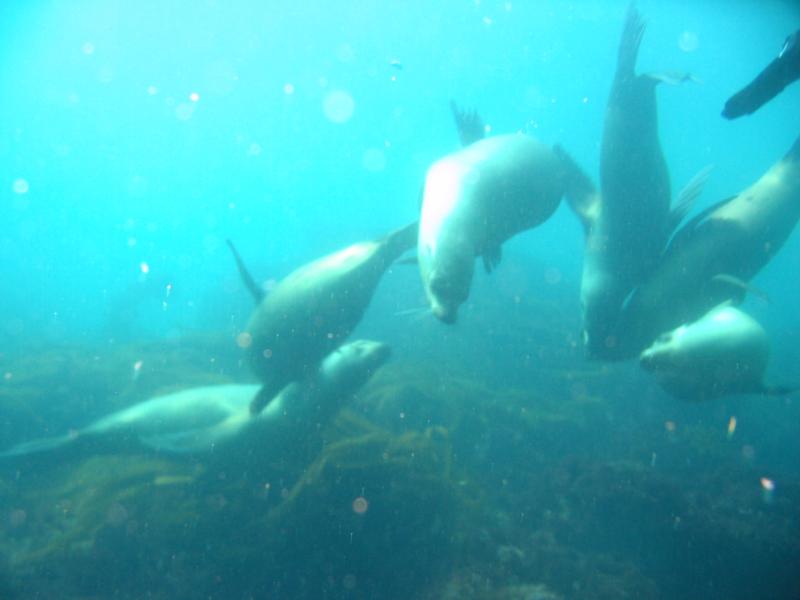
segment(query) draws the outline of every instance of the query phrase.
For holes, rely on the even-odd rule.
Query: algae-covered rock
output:
[[[357,598],[407,598],[422,585],[440,575],[452,556],[451,542],[458,516],[458,490],[451,478],[452,452],[446,432],[437,428],[397,435],[375,428],[370,431],[329,444],[287,495],[283,503],[269,514],[268,523],[283,541],[277,567],[283,569],[309,564],[298,574],[304,583],[295,580],[295,592],[304,597],[322,597],[326,594]]]

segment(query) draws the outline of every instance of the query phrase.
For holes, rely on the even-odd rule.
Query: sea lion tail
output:
[[[417,243],[419,224],[417,220],[403,227],[389,233],[384,237],[383,242],[386,246],[388,255],[391,262],[408,250],[416,246]]]
[[[552,149],[560,161],[564,170],[565,186],[565,195],[568,205],[576,215],[583,226],[585,235],[589,232],[595,221],[600,208],[601,196],[591,179],[575,161],[561,146],[556,144]]]
[[[226,242],[232,253],[242,280],[246,287],[254,297],[256,304],[260,303],[265,294],[261,287],[257,284],[248,270],[234,245],[230,239],[226,239]]]

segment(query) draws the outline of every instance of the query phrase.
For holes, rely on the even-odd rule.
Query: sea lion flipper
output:
[[[565,197],[570,208],[576,215],[583,226],[585,235],[588,235],[600,212],[601,197],[594,184],[589,177],[568,153],[558,144],[553,145],[553,151],[560,160],[564,173],[565,183]]]
[[[629,77],[633,76],[638,53],[642,38],[646,27],[646,23],[637,9],[633,0],[628,6],[625,23],[619,45],[618,52],[616,77]]]
[[[14,457],[58,449],[76,439],[75,435],[66,434],[68,435],[39,439],[19,444],[6,451],[0,453],[0,458]]]
[[[702,192],[712,170],[713,166],[709,165],[700,170],[684,187],[680,192],[671,211],[668,226],[668,233],[675,230],[691,210],[697,198]]]
[[[250,414],[254,417],[261,413],[264,409],[277,395],[284,386],[273,383],[269,383],[262,386],[252,400],[249,406]]]
[[[691,82],[701,84],[702,80],[690,73],[679,71],[660,71],[656,72],[650,72],[641,76],[648,78],[654,83],[664,83],[670,85],[679,85],[686,82]]]
[[[744,298],[748,293],[759,298],[765,302],[770,303],[769,295],[763,290],[742,279],[732,275],[721,273],[711,277],[712,282],[729,286],[737,292],[732,299],[740,303],[744,301]]]
[[[485,128],[483,122],[476,110],[460,109],[455,102],[451,99],[450,104],[451,111],[457,126],[460,141],[462,146],[467,146],[484,138],[485,134]]]
[[[261,302],[265,294],[263,290],[255,281],[245,265],[241,257],[230,239],[226,239],[226,242],[232,253],[241,277],[246,287],[253,296],[257,304]]]
[[[679,247],[683,245],[693,238],[698,228],[705,222],[708,217],[723,205],[733,200],[736,196],[732,196],[724,199],[704,209],[693,217],[677,230],[669,241],[664,253],[676,251]]]
[[[393,262],[396,258],[417,245],[419,225],[419,221],[415,221],[405,226],[391,232],[384,237],[383,241],[387,247],[387,251],[389,258],[389,262]]]

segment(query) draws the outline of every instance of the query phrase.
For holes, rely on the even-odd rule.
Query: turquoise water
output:
[[[449,0],[433,3],[226,2],[7,1],[0,6],[0,356],[42,355],[42,348],[79,347],[114,353],[118,344],[171,343],[207,333],[219,336],[225,377],[250,379],[232,340],[243,327],[252,308],[224,241],[232,238],[259,281],[278,280],[300,264],[359,240],[375,237],[418,218],[420,188],[428,164],[459,146],[447,103],[452,99],[478,110],[492,133],[526,132],[549,144],[560,143],[597,182],[603,118],[626,2],[502,2]],[[637,3],[648,24],[638,63],[639,71],[690,71],[700,82],[658,89],[660,136],[675,191],[706,165],[715,165],[697,209],[732,195],[752,183],[791,146],[800,131],[800,84],[795,84],[752,116],[726,122],[719,114],[725,101],[775,57],[785,37],[800,26],[800,11],[794,2],[652,1]],[[356,335],[390,340],[398,360],[453,363],[475,378],[473,385],[537,387],[541,373],[522,358],[537,327],[557,329],[538,350],[561,369],[587,369],[575,347],[580,329],[579,291],[583,242],[577,219],[563,205],[547,223],[506,243],[502,266],[491,277],[477,272],[470,299],[455,329],[406,311],[424,306],[425,298],[414,266],[396,268],[386,277]],[[757,469],[735,481],[759,500],[758,476],[777,471],[798,496],[797,401],[742,398],[695,406],[666,397],[635,369],[612,369],[600,386],[621,422],[618,433],[651,457],[634,416],[661,430],[665,419],[725,429],[729,416],[736,413],[758,451]],[[769,380],[800,383],[799,238],[795,235],[753,281],[770,299],[748,298],[744,306],[769,330],[773,348]],[[57,433],[146,396],[145,390],[111,401],[99,392],[56,408],[44,399],[52,382],[41,380],[41,420],[3,416],[4,448],[29,435]],[[765,582],[765,597],[795,598],[796,585]],[[662,588],[658,597],[677,598],[688,589],[709,590],[702,584]],[[579,454],[597,442],[566,437]],[[625,441],[616,440],[606,458],[619,461]],[[780,513],[797,526],[797,504]],[[556,395],[565,385],[548,379],[545,391]],[[531,312],[507,309],[515,295]],[[692,483],[697,479],[684,464],[679,476]],[[476,447],[491,423],[474,431]],[[782,560],[755,546],[754,556]],[[539,299],[561,311],[537,310]],[[725,486],[716,479],[713,487],[723,498]],[[633,393],[654,406],[633,402]],[[484,332],[505,332],[488,340]]]

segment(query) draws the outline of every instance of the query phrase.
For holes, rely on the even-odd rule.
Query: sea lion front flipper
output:
[[[482,257],[484,268],[486,273],[490,273],[500,264],[502,257],[502,247],[499,245],[491,247],[484,250]]]
[[[208,451],[212,449],[212,443],[207,437],[209,430],[206,428],[166,434],[145,436],[139,436],[139,441],[142,445],[154,450],[182,454]]]
[[[263,289],[256,283],[246,267],[241,257],[230,239],[225,240],[233,255],[241,277],[246,287],[254,297],[256,304],[260,303],[265,294]]]
[[[704,83],[702,81],[691,73],[679,71],[661,71],[657,72],[650,72],[641,76],[646,77],[655,83],[664,83],[670,85],[679,85],[686,82],[691,82],[700,84]]]
[[[451,112],[455,120],[459,135],[461,145],[465,147],[484,138],[485,134],[485,126],[477,111],[473,110],[460,109],[452,99],[450,103]]]
[[[769,295],[761,289],[735,276],[726,274],[718,274],[712,277],[712,282],[730,286],[739,290],[741,290],[741,297],[739,301],[740,302],[744,300],[744,296],[748,293],[759,298],[768,303],[770,302]]]
[[[699,171],[684,187],[680,192],[670,213],[668,224],[668,232],[671,233],[675,230],[691,210],[697,198],[702,192],[707,181],[710,173],[713,169],[713,165],[708,165]]]

